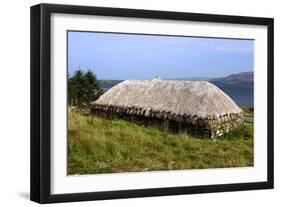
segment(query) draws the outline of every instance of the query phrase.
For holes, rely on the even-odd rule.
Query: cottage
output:
[[[216,137],[227,131],[237,127],[243,123],[243,112],[230,97],[214,85],[206,81],[194,81],[164,80],[155,79],[153,80],[126,80],[111,88],[97,100],[92,103],[92,113],[105,118],[125,118],[136,122],[141,121],[144,123],[157,123],[161,129],[165,128],[169,128],[175,133],[184,130],[197,133],[204,133],[211,137]]]

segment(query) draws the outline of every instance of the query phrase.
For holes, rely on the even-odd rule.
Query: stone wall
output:
[[[111,119],[116,118],[122,119],[133,122],[140,125],[157,127],[161,130],[168,130],[173,133],[185,132],[202,136],[207,136],[213,138],[221,137],[224,133],[228,133],[230,129],[231,130],[243,124],[243,113],[235,114],[231,114],[218,117],[209,117],[204,119],[193,116],[194,117],[186,116],[179,117],[177,116],[155,116],[151,113],[152,116],[145,116],[141,114],[128,113],[130,111],[121,110],[117,108],[111,107],[106,108],[100,107],[92,107],[91,113],[96,116],[103,118]]]

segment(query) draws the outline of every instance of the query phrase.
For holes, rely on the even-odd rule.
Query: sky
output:
[[[248,40],[209,38],[169,36],[125,34],[115,33],[79,32],[74,32],[68,31],[68,72],[71,75],[79,68],[85,71],[90,69],[97,75],[97,79],[106,80],[124,80],[129,79],[150,80],[158,76],[162,79],[173,79],[201,77],[206,77],[210,78],[221,77],[236,73],[248,71],[253,71],[253,54],[254,40]]]

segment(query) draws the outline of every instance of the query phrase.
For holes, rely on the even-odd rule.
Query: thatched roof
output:
[[[127,109],[128,114],[134,114],[146,116],[151,116],[151,114],[158,117],[167,116],[181,116],[196,117],[202,119],[206,119],[210,118],[214,119],[218,119],[223,116],[230,116],[242,113],[242,109],[236,105],[236,103],[226,94],[214,85],[206,81],[190,81],[168,80],[126,80],[113,87],[92,104],[96,107],[105,109],[114,107],[118,113],[118,109]]]

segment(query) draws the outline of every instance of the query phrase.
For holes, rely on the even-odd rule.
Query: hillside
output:
[[[216,78],[200,77],[179,78],[173,79],[166,79],[169,80],[182,80],[201,81],[208,81],[215,84],[222,84],[241,85],[252,85],[253,83],[253,72],[241,72],[243,73],[232,74],[225,77]],[[123,81],[124,80],[98,80],[99,86],[104,89],[108,89],[119,83]]]
[[[241,72],[243,73],[232,74],[228,76],[220,78],[215,78],[208,80],[211,82],[215,83],[232,84],[253,84],[253,72]]]
[[[124,80],[98,80],[98,83],[100,87],[104,89],[108,89],[114,86],[115,85],[116,85],[123,81]]]
[[[253,166],[253,125],[246,125],[242,128],[238,129],[215,141],[201,137],[195,137],[185,133],[173,134],[161,131],[155,128],[143,126],[119,119],[109,120],[91,116],[87,116],[77,110],[71,110],[68,115],[68,174],[82,174],[103,173],[126,172],[156,171],[163,170],[197,169],[214,168],[232,167]]]

